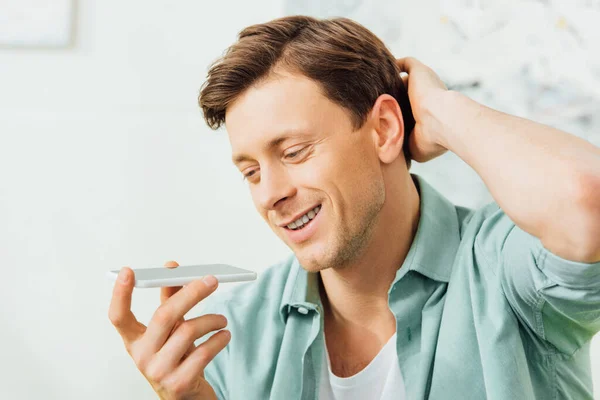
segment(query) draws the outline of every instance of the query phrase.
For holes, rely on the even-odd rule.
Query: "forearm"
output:
[[[600,149],[584,140],[556,129],[521,118],[508,115],[481,105],[461,94],[450,91],[428,104],[428,113],[435,128],[439,144],[456,154],[473,168],[480,175],[497,203],[520,228],[539,238],[547,249],[559,256],[572,260],[590,262],[600,260]]]

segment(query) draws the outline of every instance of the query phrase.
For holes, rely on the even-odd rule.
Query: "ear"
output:
[[[396,160],[399,156],[404,157],[402,149],[404,138],[404,123],[401,111],[396,99],[386,93],[378,97],[371,112],[371,116],[373,124],[376,149],[381,162],[388,164]]]

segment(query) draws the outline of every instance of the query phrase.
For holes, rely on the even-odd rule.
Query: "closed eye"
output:
[[[250,178],[256,174],[257,170],[255,169],[251,170],[246,173],[243,173],[243,180]]]
[[[304,147],[300,149],[293,152],[289,153],[283,156],[287,159],[292,159],[296,157],[302,153],[308,148],[306,147]]]

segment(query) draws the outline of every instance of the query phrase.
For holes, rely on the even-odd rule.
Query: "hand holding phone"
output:
[[[220,330],[199,346],[195,346],[194,342],[208,333],[225,328],[227,321],[223,315],[215,314],[207,314],[185,321],[184,316],[191,308],[214,292],[218,285],[217,279],[211,274],[200,280],[194,280],[185,286],[161,288],[161,304],[152,317],[147,327],[138,321],[131,310],[132,295],[135,279],[133,270],[125,266],[119,273],[114,286],[109,312],[109,318],[121,336],[127,350],[140,372],[144,375],[160,398],[189,398],[211,400],[217,400],[214,390],[204,378],[204,370],[208,364],[227,344],[232,336],[228,330]],[[164,265],[169,269],[175,269],[179,266],[176,262],[170,262]]]

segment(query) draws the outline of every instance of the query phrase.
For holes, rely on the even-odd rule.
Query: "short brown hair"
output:
[[[393,56],[380,39],[365,27],[347,18],[319,19],[307,16],[290,16],[250,26],[240,32],[237,40],[210,68],[206,81],[202,86],[198,100],[207,124],[213,129],[219,128],[225,121],[226,108],[248,88],[269,76],[274,67],[280,66],[291,72],[297,72],[317,82],[323,90],[326,97],[349,111],[355,130],[363,125],[377,98],[383,94],[389,94],[397,100],[402,112],[405,128],[403,149],[409,167],[410,157],[408,150],[408,137],[414,126],[414,120],[406,91]]]

